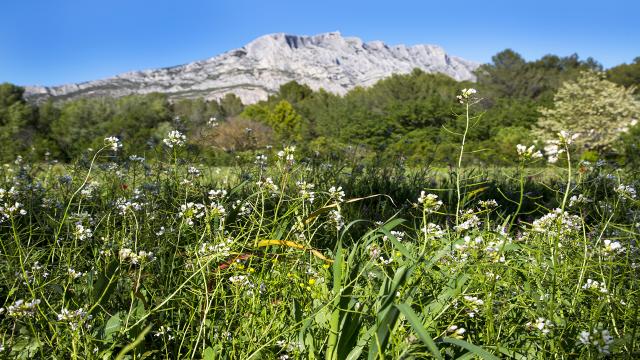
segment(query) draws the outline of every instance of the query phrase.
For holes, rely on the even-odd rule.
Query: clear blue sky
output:
[[[435,44],[443,46],[448,53],[472,60],[486,63],[497,52],[510,47],[530,60],[549,53],[564,55],[576,53],[582,58],[591,56],[607,67],[630,61],[640,54],[640,0],[574,1],[553,0],[467,1],[425,1],[386,0],[351,1],[209,0],[4,0],[0,9],[0,82],[7,81],[22,85],[33,84],[52,85],[97,79],[128,71],[176,65],[210,57],[245,44],[260,35],[277,32],[306,35],[339,30],[344,36],[357,36],[366,41],[381,40],[391,44]]]

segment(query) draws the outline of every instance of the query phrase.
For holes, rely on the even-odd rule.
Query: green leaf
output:
[[[137,347],[143,342],[146,335],[151,329],[151,325],[149,325],[137,336],[135,340],[124,347],[119,353],[115,359],[115,360],[119,360],[123,359],[128,352],[135,349]]]
[[[440,352],[428,331],[423,325],[417,314],[414,312],[408,304],[397,304],[395,305],[405,317],[416,333],[421,341],[425,344],[432,354],[436,359],[443,359]]]
[[[207,347],[203,352],[203,360],[215,360],[215,356],[216,354],[213,348],[209,347]]]
[[[112,340],[113,338],[113,334],[118,332],[121,329],[122,321],[120,317],[120,313],[118,312],[109,318],[104,328],[104,339],[107,340]]]
[[[482,348],[478,346],[472,344],[463,340],[452,338],[443,338],[443,342],[456,345],[465,349],[485,360],[499,360],[499,358],[488,352]]]

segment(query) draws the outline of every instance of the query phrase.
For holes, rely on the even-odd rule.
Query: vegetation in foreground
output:
[[[636,358],[640,355],[638,265],[640,254],[637,244],[640,215],[634,174],[612,169],[604,162],[593,164],[570,159],[576,136],[562,130],[546,151],[561,177],[539,184],[529,165],[542,161],[543,155],[532,146],[519,145],[513,150],[520,162],[515,176],[492,177],[463,167],[466,135],[473,120],[468,114],[455,168],[436,182],[428,170],[407,172],[402,166],[380,168],[349,167],[336,163],[298,162],[293,146],[258,154],[252,166],[236,168],[233,178],[189,163],[182,132],[171,130],[161,144],[164,160],[149,161],[135,154],[124,154],[118,137],[106,138],[103,146],[69,168],[50,161],[28,164],[20,158],[2,168],[0,222],[0,358],[110,359],[178,358],[231,359],[485,358]],[[465,89],[457,99],[469,110],[475,91]]]

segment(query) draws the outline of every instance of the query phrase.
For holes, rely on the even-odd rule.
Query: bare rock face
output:
[[[155,92],[168,94],[172,99],[202,97],[206,99],[218,99],[231,92],[240,97],[245,104],[254,103],[276,92],[281,85],[292,80],[306,84],[315,90],[322,88],[327,91],[342,94],[357,86],[367,87],[390,75],[408,73],[417,68],[430,73],[443,73],[457,80],[476,80],[473,72],[479,64],[449,55],[439,46],[429,45],[406,46],[402,45],[389,46],[379,41],[365,42],[355,37],[343,37],[338,31],[311,36],[298,36],[281,33],[262,36],[243,47],[208,59],[174,67],[132,72],[101,80],[50,87],[26,87],[25,96],[28,100],[37,102],[52,97],[59,100],[80,97],[101,96],[117,97],[132,94],[144,94]]]

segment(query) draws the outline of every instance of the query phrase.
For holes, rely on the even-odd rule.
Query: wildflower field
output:
[[[225,169],[200,165],[197,156],[187,152],[185,135],[175,129],[167,134],[153,161],[148,161],[115,137],[106,138],[103,146],[71,164],[62,165],[50,160],[31,163],[21,157],[1,168],[0,185],[0,358],[35,359],[457,359],[640,358],[639,230],[640,202],[636,194],[637,174],[604,162],[592,163],[571,159],[574,135],[562,131],[546,148],[545,155],[529,144],[512,149],[520,158],[518,169],[502,174],[462,166],[466,134],[472,122],[467,112],[467,125],[461,139],[458,164],[446,173],[394,164],[383,167],[363,167],[345,162],[312,162],[298,156],[293,146],[263,150],[252,164]],[[468,110],[474,92],[466,89],[458,98]],[[555,176],[537,176],[551,169]]]

